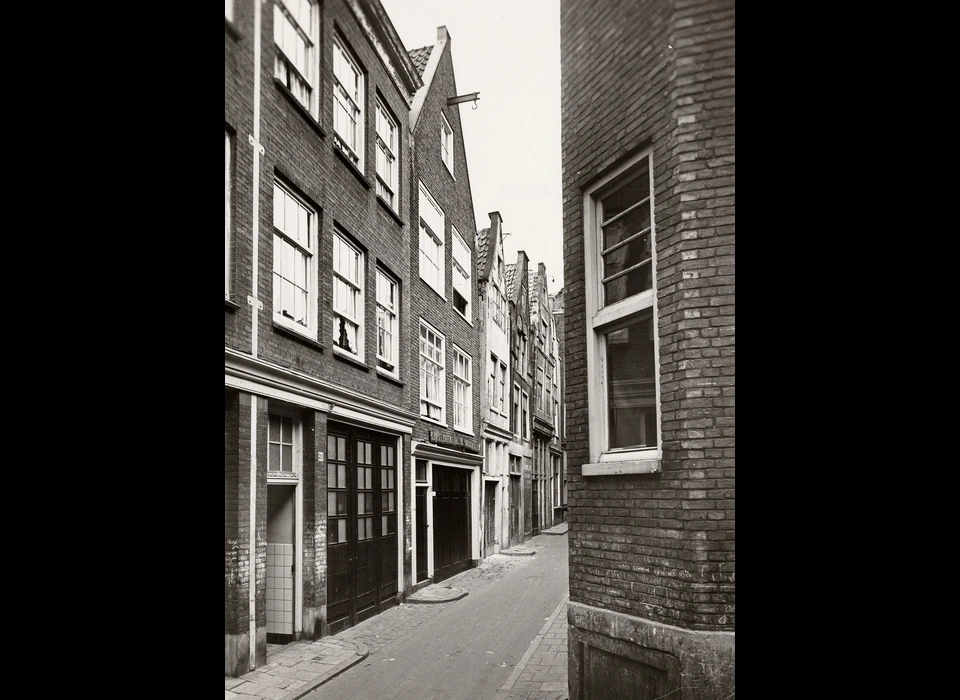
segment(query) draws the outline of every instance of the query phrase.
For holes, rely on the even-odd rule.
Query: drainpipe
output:
[[[262,0],[254,0],[254,75],[253,134],[248,137],[253,150],[253,193],[252,226],[253,236],[252,295],[247,299],[252,308],[252,342],[251,355],[256,359],[258,352],[258,312],[263,307],[258,298],[259,203],[260,158],[264,150],[260,142],[260,117]],[[250,442],[251,448],[250,471],[250,508],[249,531],[250,535],[249,566],[249,665],[251,670],[256,668],[256,563],[257,559],[256,512],[257,488],[257,398],[254,394],[251,403],[251,429]]]

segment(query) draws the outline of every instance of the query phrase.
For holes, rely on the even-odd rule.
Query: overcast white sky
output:
[[[476,111],[469,102],[459,106],[478,229],[489,226],[488,212],[499,211],[504,219],[506,263],[516,263],[516,251],[525,250],[534,269],[539,261],[546,265],[551,294],[563,287],[560,110],[559,0],[381,0],[407,50],[435,44],[437,27],[445,25],[451,37],[452,56],[459,94],[480,92]]]

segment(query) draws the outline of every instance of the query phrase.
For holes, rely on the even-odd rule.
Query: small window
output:
[[[522,392],[521,413],[521,435],[522,439],[527,439],[529,434],[529,397],[527,392]]]
[[[472,381],[471,358],[454,344],[454,428],[472,433]]]
[[[421,459],[416,459],[416,481],[421,482],[427,482],[427,468],[428,464],[427,460]]]
[[[506,384],[507,366],[503,361],[499,361],[499,394],[498,398],[499,412],[506,417],[507,414],[507,408],[505,390]]]
[[[317,212],[282,183],[275,181],[273,207],[274,243],[273,278],[273,302],[274,318],[279,324],[316,338],[316,276],[314,255],[317,233]]]
[[[454,172],[454,135],[451,127],[445,116],[441,112],[441,154],[443,162],[452,176]]]
[[[590,385],[590,459],[594,462],[631,462],[628,468],[638,472],[659,470],[660,449],[659,384],[657,337],[655,261],[655,229],[651,156],[648,152],[628,163],[587,191],[584,200],[586,248],[586,297],[588,325],[588,374],[603,379]],[[591,465],[585,465],[584,475],[589,474]]]
[[[445,339],[443,335],[421,320],[420,325],[420,415],[431,420],[443,423],[445,418],[445,351],[444,347]]]
[[[513,401],[513,409],[511,417],[512,431],[515,435],[520,436],[520,394],[521,392],[519,384],[514,384]]]
[[[319,25],[314,3],[310,0],[277,0],[274,4],[274,37],[276,46],[275,69],[275,76],[311,114],[317,117],[316,101],[314,97],[316,62],[315,49]]]
[[[335,230],[333,240],[333,347],[362,359],[364,355],[363,331],[364,321],[364,254]]]
[[[444,212],[421,182],[419,196],[420,232],[420,258],[419,273],[421,278],[443,297],[445,282],[443,260],[443,243],[445,220]]]
[[[455,309],[469,321],[470,317],[470,306],[472,297],[471,290],[471,277],[470,272],[473,268],[471,251],[457,229],[452,226],[452,259],[453,299]]]
[[[327,510],[328,532],[328,545],[347,543],[348,505],[347,499],[349,495],[347,477],[348,468],[347,437],[328,433],[327,442],[327,452],[328,484],[327,488],[328,506]]]
[[[377,138],[376,164],[377,180],[377,194],[381,197],[396,211],[398,207],[399,197],[399,183],[397,163],[397,154],[399,150],[399,129],[397,123],[378,99],[377,106],[376,122]]]
[[[344,46],[339,38],[335,36],[333,44],[333,85],[334,141],[351,162],[363,171],[364,122],[363,117],[364,93],[364,76],[358,63]]]
[[[399,347],[399,301],[398,284],[393,278],[378,268],[377,273],[377,331],[378,335],[377,346],[377,366],[395,377],[398,373]]]
[[[491,303],[493,306],[493,320],[501,329],[506,329],[506,301],[503,294],[495,282],[492,282],[493,293],[491,295]]]
[[[270,413],[268,424],[268,471],[292,474],[300,472],[297,464],[298,458],[298,448],[299,426],[298,421],[291,417]]]

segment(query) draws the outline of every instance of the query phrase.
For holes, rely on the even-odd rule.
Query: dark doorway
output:
[[[398,482],[395,437],[331,423],[328,429],[327,454],[328,476],[328,580],[327,613],[330,634],[338,632],[396,604],[398,543],[396,502]]]
[[[520,518],[521,510],[520,506],[521,494],[521,477],[518,475],[512,475],[509,479],[509,546],[512,547],[520,542],[521,529],[520,528]]]
[[[415,511],[416,515],[416,579],[418,583],[424,581],[428,578],[428,569],[427,506],[427,498],[428,486],[417,486],[416,491]]]
[[[532,533],[534,537],[540,533],[540,500],[539,496],[540,486],[540,479],[534,477],[532,484]]]
[[[496,515],[497,501],[496,496],[498,483],[494,482],[486,482],[484,492],[484,557],[491,556],[494,552],[496,537]]]
[[[469,485],[470,471],[462,469],[435,466],[433,468],[434,583],[470,567],[470,520]]]

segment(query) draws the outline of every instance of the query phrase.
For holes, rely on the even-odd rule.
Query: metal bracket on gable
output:
[[[256,306],[257,309],[261,311],[263,310],[263,303],[259,300],[249,295],[247,297],[247,303],[252,306]]]
[[[259,152],[261,156],[265,153],[264,147],[256,141],[256,140],[252,135],[248,135],[248,140],[251,145],[259,149]]]

